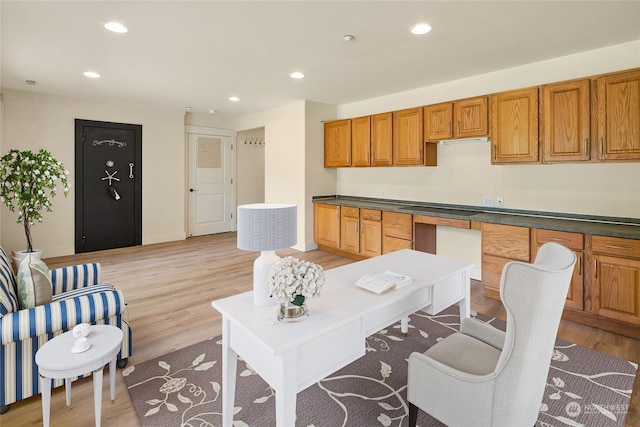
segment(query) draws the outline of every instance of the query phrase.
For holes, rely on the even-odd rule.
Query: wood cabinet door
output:
[[[383,113],[371,116],[371,166],[389,166],[393,165],[393,135],[392,131],[393,127],[393,117],[392,113]]]
[[[492,164],[510,163],[537,162],[539,157],[538,152],[538,87],[504,92],[492,95],[491,100],[492,115],[491,117],[492,151]]]
[[[351,166],[370,166],[371,130],[371,119],[368,115],[367,117],[360,117],[351,120],[352,134],[351,138],[352,148],[351,147],[352,157]]]
[[[340,206],[316,203],[314,205],[314,236],[315,242],[319,245],[323,245],[329,247],[336,248],[340,248]]]
[[[424,163],[423,118],[422,108],[414,108],[405,110],[393,112],[393,165],[421,165]]]
[[[593,254],[593,262],[591,304],[593,312],[598,315],[634,324],[640,325],[640,260],[627,259],[604,255],[597,255]]]
[[[599,158],[605,160],[609,159],[618,160],[640,160],[640,70],[630,71],[597,78],[598,128]]]
[[[382,251],[382,225],[380,221],[369,220],[361,219],[360,251],[361,255],[372,257],[381,255]]]
[[[542,101],[543,107],[542,133],[543,137],[543,162],[574,161],[590,160],[590,131],[591,119],[590,96],[590,81],[585,79],[543,86],[543,97]]]
[[[452,125],[453,113],[453,102],[444,103],[424,106],[424,127],[425,141],[439,141],[445,139],[449,139],[453,138],[453,129]]]
[[[351,120],[341,120],[337,121],[324,123],[324,167],[343,167],[351,165]]]
[[[346,216],[342,216],[341,223],[341,240],[340,249],[349,252],[356,253],[356,254],[360,252],[360,229],[359,231],[360,222],[359,218],[355,218]]]
[[[455,102],[453,114],[454,119],[453,138],[465,138],[485,136],[489,135],[488,102],[488,97],[477,97],[461,100]]]

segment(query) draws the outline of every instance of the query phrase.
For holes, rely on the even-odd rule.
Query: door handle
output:
[[[193,188],[190,188],[189,191],[192,192],[196,192],[197,190]]]

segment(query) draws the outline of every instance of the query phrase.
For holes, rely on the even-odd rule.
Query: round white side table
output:
[[[123,336],[122,332],[119,328],[108,325],[91,325],[87,339],[91,346],[88,350],[81,353],[72,353],[71,349],[74,345],[75,340],[71,330],[55,337],[46,343],[37,351],[35,359],[39,371],[42,399],[43,421],[44,427],[49,427],[51,395],[51,379],[65,379],[66,403],[68,407],[71,402],[71,379],[89,372],[93,370],[93,380],[95,415],[95,425],[99,427],[101,420],[101,412],[103,368],[109,362],[111,401],[115,400],[115,383],[116,357],[120,349]]]

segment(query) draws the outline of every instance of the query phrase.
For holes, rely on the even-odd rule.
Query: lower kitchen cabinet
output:
[[[382,253],[384,254],[403,249],[413,249],[413,215],[409,214],[386,211],[382,212],[382,232],[383,236],[382,247]]]
[[[341,226],[340,221],[340,206],[327,204],[315,203],[314,206],[314,238],[316,243],[321,246],[338,249],[340,246],[340,230]]]
[[[540,229],[532,229],[532,252],[531,261],[534,262],[538,250],[542,245],[548,242],[555,242],[563,245],[572,250],[576,256],[576,262],[570,286],[565,304],[566,309],[580,310],[584,310],[584,288],[585,284],[584,277],[584,234]]]
[[[483,223],[481,228],[482,238],[482,281],[486,297],[499,299],[500,283],[501,276],[504,266],[507,262],[516,260],[518,261],[529,262],[530,258],[530,229],[526,227],[515,226],[487,223]]]
[[[636,240],[601,236],[590,236],[591,250],[590,276],[591,288],[591,312],[600,316],[640,326],[640,240]]]
[[[355,253],[360,253],[360,222],[359,217],[360,209],[358,208],[343,206],[341,209],[341,217],[340,228],[341,232],[340,247],[341,250]]]
[[[382,235],[381,210],[361,209],[360,216],[360,254],[367,257],[372,257],[381,255],[382,251]]]

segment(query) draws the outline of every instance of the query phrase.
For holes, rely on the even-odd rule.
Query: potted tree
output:
[[[61,163],[54,158],[49,151],[42,149],[37,152],[17,150],[13,149],[0,158],[0,200],[13,212],[18,212],[17,224],[22,222],[27,242],[27,250],[14,251],[14,263],[18,263],[29,253],[39,252],[34,251],[31,234],[31,226],[36,222],[42,222],[43,211],[52,212],[51,199],[55,196],[58,183],[63,187],[64,197],[68,195],[69,190],[68,179],[68,172]]]

